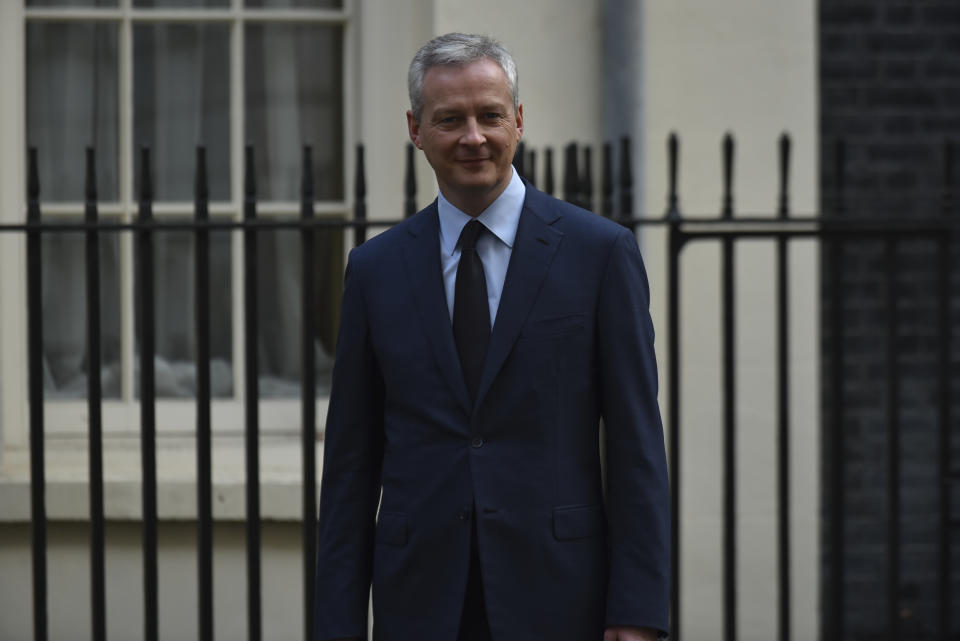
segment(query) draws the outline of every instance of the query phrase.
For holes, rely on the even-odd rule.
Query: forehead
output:
[[[430,68],[425,74],[423,84],[423,98],[425,107],[444,105],[454,103],[483,101],[490,102],[505,102],[512,105],[512,96],[506,76],[501,67],[495,61],[485,58],[462,65],[443,65]]]

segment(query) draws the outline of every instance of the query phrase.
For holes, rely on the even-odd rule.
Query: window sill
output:
[[[260,440],[260,494],[261,518],[265,520],[298,521],[302,519],[302,458],[299,436],[262,436]],[[49,439],[45,452],[46,486],[46,507],[48,520],[85,521],[89,519],[89,476],[87,442],[83,439]],[[157,512],[160,520],[195,520],[197,511],[195,440],[165,437],[157,441]],[[138,439],[111,439],[104,446],[104,509],[107,520],[140,520],[142,516],[140,451]],[[223,521],[245,520],[246,512],[245,457],[243,439],[238,436],[215,436],[213,443],[213,472],[212,503],[213,519]],[[0,463],[0,522],[30,522],[30,478],[29,449],[8,450],[2,452]],[[322,463],[323,442],[316,442],[318,489]]]

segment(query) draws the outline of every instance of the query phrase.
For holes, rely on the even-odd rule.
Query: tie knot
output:
[[[473,219],[466,224],[461,233],[459,243],[461,250],[466,249],[474,249],[479,236],[485,228],[482,223],[475,219]]]

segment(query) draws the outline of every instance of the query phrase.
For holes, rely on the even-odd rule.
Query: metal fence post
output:
[[[404,216],[408,218],[412,216],[417,212],[416,203],[416,193],[417,189],[415,167],[415,148],[412,142],[406,143],[406,164],[404,190]]]
[[[29,227],[26,234],[27,256],[28,381],[30,440],[30,460],[31,532],[34,641],[46,641],[48,637],[47,561],[47,521],[45,495],[44,424],[43,351],[42,278],[42,251],[41,214],[39,200],[40,188],[36,148],[29,148],[27,193],[28,197],[27,220]]]
[[[259,641],[262,636],[260,538],[259,428],[258,305],[257,269],[258,263],[258,230],[256,226],[256,179],[253,147],[248,145],[245,150],[244,207],[244,257],[245,375],[246,528],[247,534],[248,622],[248,640]]]
[[[364,147],[361,143],[356,146],[356,164],[354,192],[355,199],[354,208],[354,243],[357,247],[366,240],[367,231],[366,182],[365,178]]]
[[[212,447],[210,349],[210,233],[206,225],[209,221],[208,203],[209,191],[205,147],[197,146],[196,153],[194,196],[194,213],[196,225],[194,236],[195,281],[194,286],[194,301],[196,344],[196,373],[197,449],[196,456],[198,529],[197,533],[198,583],[198,636],[203,641],[214,641],[214,627],[212,513]]]
[[[137,293],[140,324],[140,393],[142,484],[145,635],[146,641],[157,641],[159,634],[157,546],[157,481],[156,458],[155,377],[154,365],[155,351],[154,285],[152,212],[153,192],[150,149],[145,147],[141,149],[141,169],[138,223],[142,225],[137,234],[138,289]]]
[[[668,209],[665,217],[668,223],[668,271],[667,278],[668,306],[667,313],[668,335],[668,427],[671,516],[671,626],[672,638],[677,641],[681,638],[680,566],[681,561],[680,546],[681,523],[680,516],[680,496],[682,479],[680,452],[681,445],[680,424],[680,296],[681,284],[679,259],[683,244],[677,187],[678,181],[678,170],[679,142],[676,133],[671,133],[668,143]]]
[[[91,561],[91,612],[92,638],[96,641],[106,640],[105,561],[103,471],[101,360],[100,271],[99,232],[96,227],[98,220],[95,153],[89,146],[86,151],[85,221],[93,226],[86,231],[86,292],[88,371],[87,378],[89,432],[88,436],[89,450],[90,547]]]
[[[782,234],[776,241],[776,271],[777,293],[776,307],[777,329],[777,404],[778,423],[777,446],[778,476],[777,480],[778,496],[778,575],[779,579],[778,628],[780,641],[789,641],[791,634],[790,604],[791,600],[790,543],[790,389],[789,347],[790,327],[788,238]],[[789,177],[791,140],[785,132],[780,138],[779,151],[779,179],[778,218],[782,221],[789,220]]]
[[[724,641],[735,641],[737,637],[737,600],[736,473],[736,368],[735,323],[734,246],[732,237],[724,237],[722,241],[721,293],[722,307],[721,315],[723,388],[722,412],[723,416],[723,500],[724,506],[723,521]],[[732,135],[728,133],[723,139],[723,201],[721,218],[726,221],[733,221],[733,190],[734,144]]]
[[[315,589],[317,518],[316,473],[316,376],[315,336],[316,324],[315,303],[315,281],[316,229],[312,224],[314,217],[314,196],[312,150],[310,146],[304,146],[302,157],[301,210],[301,262],[302,364],[301,368],[302,466],[303,553],[304,609],[304,641],[313,641],[314,622],[313,613]]]

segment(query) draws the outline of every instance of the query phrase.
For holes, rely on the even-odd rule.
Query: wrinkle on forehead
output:
[[[424,113],[450,109],[461,109],[468,107],[487,109],[494,107],[507,113],[514,113],[513,104],[508,82],[502,69],[495,62],[484,59],[464,65],[449,65],[434,67],[427,72],[423,83]]]

